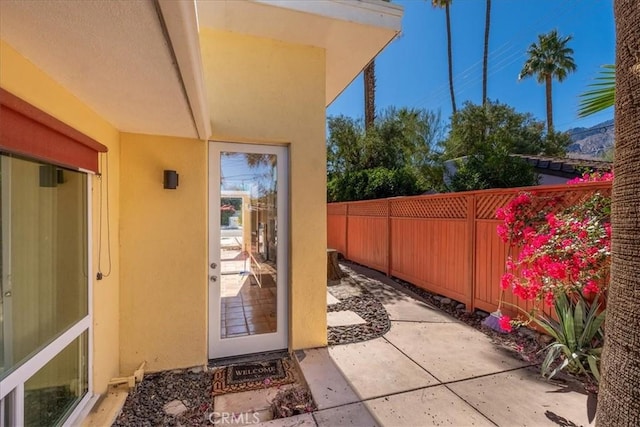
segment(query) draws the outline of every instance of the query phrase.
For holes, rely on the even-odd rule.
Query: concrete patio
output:
[[[316,412],[285,419],[274,420],[261,425],[268,426],[424,426],[430,425],[567,426],[589,425],[586,407],[587,397],[574,385],[559,381],[548,382],[540,378],[539,369],[498,348],[487,336],[399,289],[399,285],[377,272],[360,267],[350,266],[358,273],[371,278],[368,288],[384,305],[391,319],[391,329],[382,337],[369,341],[295,352],[300,366],[318,407]]]

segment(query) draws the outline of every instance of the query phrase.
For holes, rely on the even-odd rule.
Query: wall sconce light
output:
[[[174,170],[164,170],[164,189],[177,189],[177,188],[179,184],[179,174]]]
[[[64,174],[63,170],[52,165],[41,165],[39,168],[39,183],[40,187],[49,188],[57,187],[58,184],[64,184]]]

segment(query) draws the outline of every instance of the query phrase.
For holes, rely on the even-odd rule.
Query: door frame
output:
[[[209,169],[208,174],[209,219],[208,236],[208,358],[213,359],[289,348],[289,259],[290,255],[289,232],[289,146],[279,145],[268,145],[214,141],[209,141],[208,146]],[[277,244],[276,306],[277,332],[236,337],[220,338],[220,298],[220,240],[221,236],[220,221],[220,206],[221,190],[220,185],[221,165],[220,156],[222,152],[273,154],[277,156],[276,170],[277,176]],[[216,281],[211,280],[214,276]]]

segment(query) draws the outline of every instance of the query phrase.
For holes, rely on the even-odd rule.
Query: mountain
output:
[[[608,120],[588,128],[580,127],[574,128],[567,130],[573,142],[567,149],[568,156],[573,157],[595,157],[599,158],[614,145],[614,120]]]

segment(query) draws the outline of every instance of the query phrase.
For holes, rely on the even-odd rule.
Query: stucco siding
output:
[[[206,364],[207,323],[207,144],[198,140],[123,133],[121,155],[121,283],[120,305],[121,335],[120,358],[123,371],[130,372],[146,360],[148,371],[155,371]],[[179,175],[179,187],[174,190],[163,189],[163,173],[165,169],[176,170]]]
[[[325,51],[319,48],[291,44],[227,32],[206,29],[201,31],[201,45],[213,132],[213,140],[229,142],[243,142],[288,145],[290,161],[290,332],[289,347],[295,349],[326,345],[326,167],[325,130]]]
[[[94,392],[99,393],[105,392],[110,379],[120,374],[119,355],[119,245],[119,182],[120,135],[117,129],[97,114],[66,89],[3,41],[0,41],[0,86],[20,98],[108,147],[108,171],[104,163],[103,177],[94,176],[90,178],[92,189],[92,262],[94,277],[92,281],[93,293],[93,331],[94,335],[93,348],[93,370]],[[110,207],[108,217],[111,229],[111,274],[100,281],[95,280],[98,262],[98,247],[100,179],[109,180],[109,197]],[[104,233],[102,253],[106,262],[107,244],[108,240]],[[103,229],[106,234],[107,212],[103,210]]]

